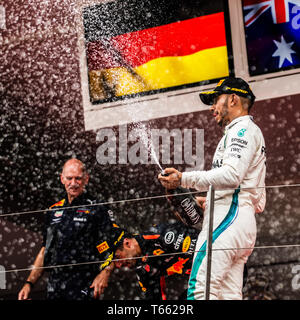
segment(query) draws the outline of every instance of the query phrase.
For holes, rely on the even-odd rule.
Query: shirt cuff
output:
[[[189,183],[189,179],[192,175],[191,173],[193,172],[184,172],[182,173],[181,182],[181,186],[184,188],[190,188]]]

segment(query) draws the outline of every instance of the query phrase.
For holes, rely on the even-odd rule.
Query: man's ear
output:
[[[236,106],[239,102],[239,98],[236,94],[232,94],[230,101],[232,106]]]
[[[131,248],[131,242],[129,238],[124,238],[123,242],[123,246],[126,250],[127,249]]]
[[[85,185],[88,184],[89,180],[89,174],[86,173],[85,176]]]
[[[62,184],[66,184],[64,182],[64,179],[63,174],[60,174],[60,179]]]

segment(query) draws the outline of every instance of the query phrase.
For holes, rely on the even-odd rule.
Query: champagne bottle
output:
[[[167,197],[172,206],[172,209],[177,217],[182,221],[185,225],[193,227],[197,229],[201,229],[203,220],[203,211],[197,203],[194,197],[190,194],[190,190],[180,187],[173,189],[167,189]],[[162,172],[162,176],[168,176],[164,172]]]

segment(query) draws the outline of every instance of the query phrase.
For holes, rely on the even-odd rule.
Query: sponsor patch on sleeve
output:
[[[192,237],[188,236],[184,239],[182,247],[182,252],[187,252],[190,246],[191,242],[191,238]]]
[[[109,246],[107,242],[105,241],[101,243],[97,246],[98,251],[100,254],[104,252],[109,249]]]

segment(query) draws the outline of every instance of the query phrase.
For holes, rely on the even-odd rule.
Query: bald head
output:
[[[77,159],[69,159],[64,165],[62,170],[61,177],[61,182],[65,187],[68,197],[70,203],[77,197],[82,194],[87,183],[88,183],[89,177],[86,171],[85,165],[81,161]]]
[[[70,168],[75,168],[79,170],[85,175],[86,173],[86,168],[84,164],[84,163],[79,160],[75,158],[74,158],[67,160],[64,165],[62,169],[62,173],[63,173]]]

